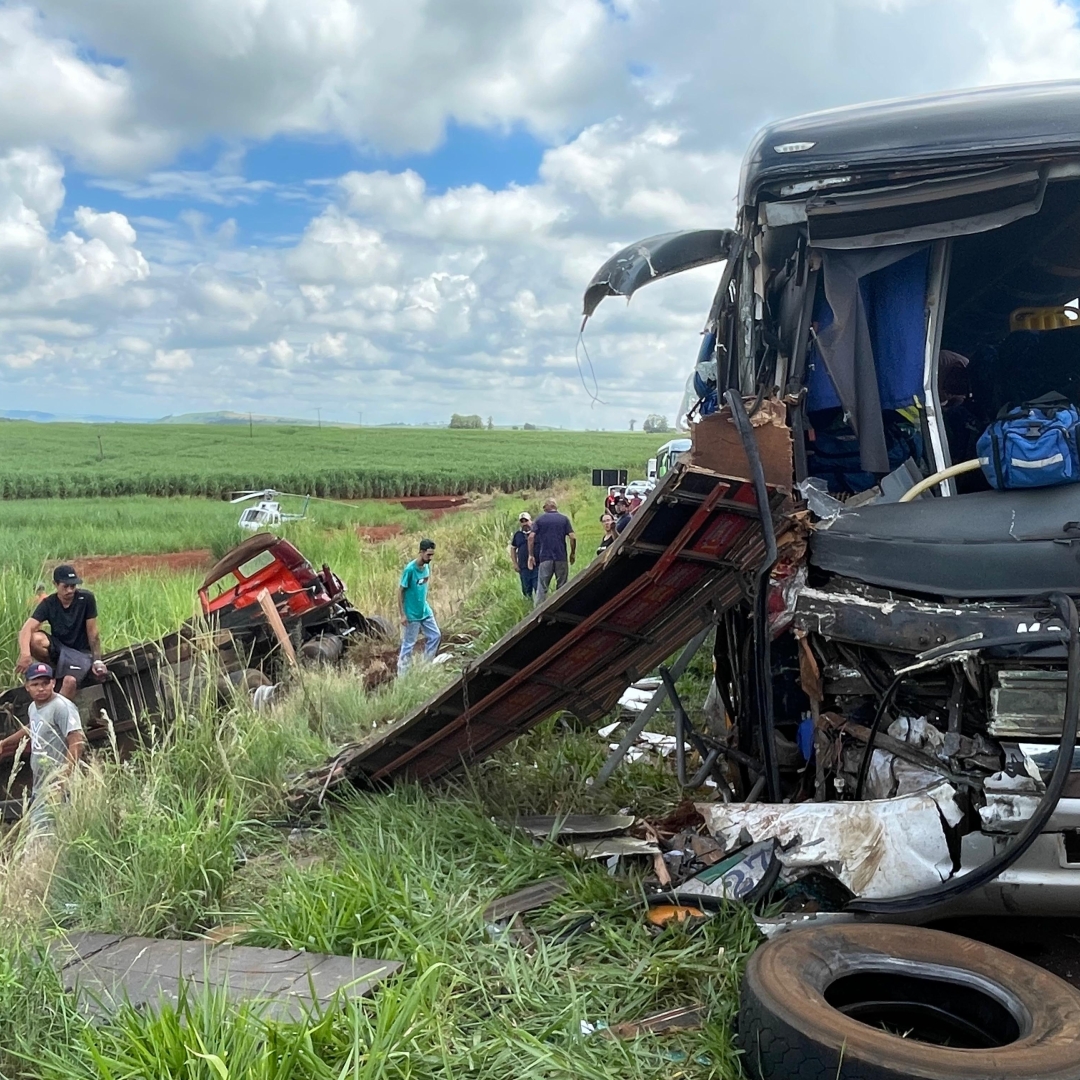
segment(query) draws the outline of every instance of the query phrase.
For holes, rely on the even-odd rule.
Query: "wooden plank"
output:
[[[257,601],[289,663],[295,670],[299,669],[296,653],[280,615],[270,596],[268,590],[264,588],[258,594]]]

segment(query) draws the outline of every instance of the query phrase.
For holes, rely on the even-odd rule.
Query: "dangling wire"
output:
[[[598,395],[599,390],[598,383],[593,365],[584,341],[584,324],[583,322],[575,347],[575,359],[583,387],[593,404],[608,405]],[[589,367],[594,389],[590,390],[587,384],[579,357],[579,349],[583,352]]]

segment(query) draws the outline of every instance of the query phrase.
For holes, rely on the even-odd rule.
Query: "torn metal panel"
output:
[[[602,837],[624,832],[632,826],[636,819],[633,815],[621,814],[595,815],[539,815],[518,818],[515,822],[516,826],[536,837],[543,839],[568,836]]]
[[[1067,672],[1063,670],[1035,670],[1004,671],[997,672],[997,686],[990,690],[991,720],[987,730],[991,735],[1009,738],[1020,736],[1060,738],[1065,710]]]
[[[606,838],[585,840],[569,845],[568,850],[579,857],[588,859],[630,856],[649,856],[661,854],[659,843],[628,836],[615,836]]]
[[[586,289],[583,301],[583,313],[586,319],[593,314],[600,302],[607,296],[625,296],[628,300],[637,289],[651,282],[686,270],[727,259],[739,235],[729,228],[683,231],[657,235],[630,245],[609,258],[594,275]]]
[[[728,407],[724,406],[718,411],[702,418],[691,426],[692,443],[689,464],[728,476],[749,479],[750,469],[743,444]],[[791,491],[793,477],[793,451],[791,430],[787,423],[787,410],[782,401],[768,398],[749,421],[753,426],[766,483],[781,490]]]
[[[849,584],[853,587],[829,589],[806,587],[799,592],[793,624],[801,630],[820,634],[831,639],[880,649],[913,654],[977,635],[990,639],[1018,632],[1019,626],[1044,623],[1055,615],[1051,609],[1030,604],[978,603],[967,605],[926,602],[897,597],[889,591]]]
[[[711,835],[729,848],[737,846],[744,829],[754,842],[774,838],[785,848],[777,856],[788,872],[816,868],[827,870],[857,896],[875,898],[897,896],[929,888],[951,877],[953,864],[942,822],[955,826],[963,817],[953,785],[942,783],[928,791],[887,800],[840,803],[762,804],[697,804]]]
[[[655,488],[616,543],[475,661],[460,678],[412,714],[344,749],[334,760],[304,776],[292,791],[294,802],[304,803],[343,783],[371,784],[403,777],[426,779],[443,775],[492,753],[560,708],[594,721],[611,709],[627,686],[666,658],[744,596],[745,578],[763,563],[765,547],[752,485],[680,463]],[[787,526],[781,514],[785,495],[771,492],[773,519]]]

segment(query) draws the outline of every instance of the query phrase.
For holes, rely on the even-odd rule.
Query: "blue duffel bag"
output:
[[[1017,407],[1005,409],[980,437],[977,443],[977,451],[984,474],[993,488],[1003,490],[1057,486],[1080,481],[1080,411],[1060,394],[1051,393]]]

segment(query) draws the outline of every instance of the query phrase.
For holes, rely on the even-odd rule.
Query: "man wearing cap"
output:
[[[406,566],[401,577],[399,589],[399,612],[403,627],[402,641],[398,662],[398,675],[402,674],[409,665],[418,637],[422,631],[425,640],[424,655],[429,660],[434,658],[442,635],[427,599],[427,590],[430,578],[430,565],[435,549],[435,542],[427,538],[420,540],[418,557]]]
[[[83,583],[72,566],[64,564],[56,567],[53,574],[56,591],[42,599],[20,629],[18,637],[19,656],[16,665],[17,672],[26,672],[34,659],[54,666],[58,678],[62,679],[61,695],[72,700],[78,688],[91,672],[100,681],[108,672],[101,658],[101,647],[97,621],[97,606],[93,593],[77,587]],[[49,633],[41,629],[46,622],[49,626]]]
[[[531,514],[523,511],[519,516],[519,528],[514,534],[508,546],[508,552],[515,570],[519,573],[523,596],[532,600],[536,588],[538,572],[536,568],[530,569],[528,563],[528,537],[531,531],[532,523]]]
[[[630,523],[632,519],[632,511],[629,500],[625,496],[621,496],[616,500],[615,507],[615,511],[616,519],[615,530],[617,534],[621,534]]]
[[[86,742],[79,713],[73,702],[55,692],[53,669],[46,663],[32,661],[25,670],[25,687],[31,699],[28,714],[28,724],[0,741],[0,758],[29,740],[33,778],[31,824],[45,824],[51,816],[47,795],[60,787],[82,757]]]

